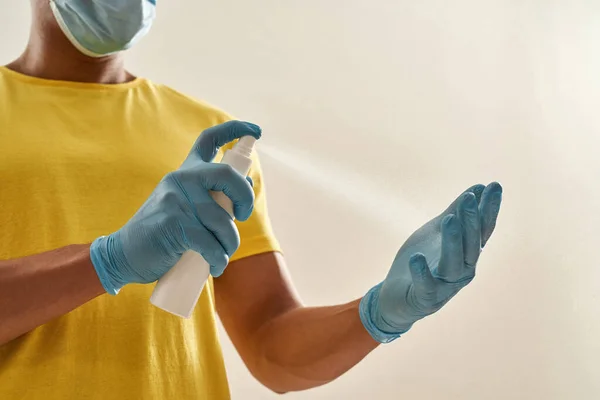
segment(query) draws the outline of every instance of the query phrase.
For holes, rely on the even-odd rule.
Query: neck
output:
[[[7,65],[8,68],[23,74],[44,79],[89,83],[113,84],[124,83],[136,78],[125,70],[123,56],[118,54],[97,58],[88,57],[82,54],[63,37],[58,40],[51,40],[47,35],[43,37],[32,35],[25,51],[18,59]]]

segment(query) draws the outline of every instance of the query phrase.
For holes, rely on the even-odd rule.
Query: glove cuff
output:
[[[372,318],[379,313],[377,309],[380,290],[383,282],[370,289],[362,299],[359,305],[359,313],[361,321],[366,329],[373,339],[380,343],[389,343],[395,340],[405,333],[405,331],[400,333],[393,333],[384,331],[378,328]]]
[[[106,292],[111,295],[116,295],[124,285],[121,283],[111,275],[111,265],[115,264],[110,255],[109,249],[110,243],[114,239],[110,236],[101,236],[92,242],[90,249],[90,258],[101,283]]]

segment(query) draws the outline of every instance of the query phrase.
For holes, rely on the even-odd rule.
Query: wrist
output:
[[[377,285],[368,291],[366,295],[361,300],[359,306],[359,313],[361,321],[364,327],[374,340],[380,343],[389,343],[395,340],[408,331],[413,324],[409,324],[405,329],[398,329],[393,327],[386,323],[379,309],[379,296],[383,281]]]
[[[107,236],[102,236],[94,240],[90,247],[90,258],[100,281],[103,287],[108,294],[114,295],[118,294],[121,289],[126,283],[119,276],[115,267],[120,253],[122,257],[122,251],[115,251],[115,238],[111,235]]]

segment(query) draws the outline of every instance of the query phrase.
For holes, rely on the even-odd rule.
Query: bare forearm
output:
[[[5,343],[57,317],[65,314],[94,298],[104,293],[89,257],[89,245],[73,245],[48,252],[13,260],[0,261],[0,345]]]
[[[378,345],[363,327],[359,317],[358,300],[347,304],[335,306],[310,308],[300,307],[282,314],[257,331],[254,342],[254,350],[258,356],[253,358],[257,364],[252,368],[260,381],[271,389],[280,393],[307,389],[327,383],[337,378],[359,362]]]

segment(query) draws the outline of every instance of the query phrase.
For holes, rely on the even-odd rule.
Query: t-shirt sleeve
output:
[[[254,255],[269,252],[281,252],[280,246],[273,232],[267,209],[267,202],[260,161],[255,150],[251,155],[252,161],[252,166],[249,175],[252,179],[255,196],[254,210],[249,219],[243,222],[235,221],[241,237],[241,244],[235,254],[231,257],[231,261],[237,260]]]

